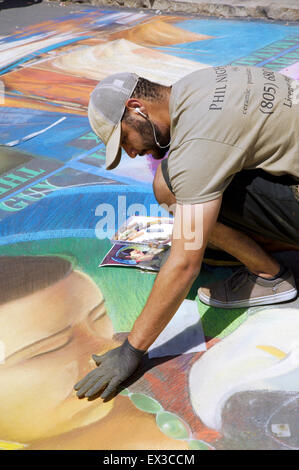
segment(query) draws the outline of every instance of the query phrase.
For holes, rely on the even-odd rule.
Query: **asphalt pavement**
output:
[[[83,4],[75,4],[59,2],[39,0],[0,0],[0,36],[3,36],[15,33],[21,28],[46,21],[62,17],[71,12],[75,12],[83,8]],[[85,9],[89,5],[84,5]]]

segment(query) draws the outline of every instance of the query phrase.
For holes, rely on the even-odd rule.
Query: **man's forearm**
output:
[[[163,267],[158,275],[146,304],[140,315],[135,322],[133,328],[128,337],[130,343],[137,349],[146,350],[152,344],[174,315],[182,302],[186,297],[190,289],[200,270],[200,263],[195,267],[171,259],[171,256]]]
[[[79,397],[90,397],[99,392],[102,387],[107,386],[101,396],[103,397],[116,391],[120,383],[124,381],[136,370],[143,354],[155,340],[171,319],[188,293],[200,270],[204,251],[211,230],[217,219],[221,198],[199,205],[183,206],[177,205],[176,209],[173,233],[177,236],[173,236],[170,256],[157,277],[145,307],[136,321],[128,338],[120,347],[107,352],[105,355],[93,357],[98,366],[74,386]],[[198,237],[198,230],[202,230],[202,237]],[[202,209],[204,209],[204,219],[202,215]]]

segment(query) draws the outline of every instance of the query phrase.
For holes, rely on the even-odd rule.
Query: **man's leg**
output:
[[[299,251],[299,242],[297,245],[279,241],[273,240],[269,239],[271,238],[264,237],[260,235],[252,235],[252,237],[265,251],[269,253],[273,252],[286,251]]]
[[[255,241],[244,233],[227,226],[221,223],[217,222],[208,241],[216,247],[232,255],[248,268],[247,269],[258,276],[267,278],[271,278],[277,275],[280,270],[280,266],[278,262],[258,245]]]
[[[286,249],[299,249],[299,203],[294,197],[287,184],[282,184],[282,178],[274,178],[258,171],[239,174],[225,193],[219,218],[209,240],[211,244],[240,260],[244,265],[226,281],[214,284],[207,288],[199,288],[199,297],[204,303],[225,308],[235,308],[276,303],[290,300],[296,296],[297,292],[292,272],[281,266],[268,252]]]
[[[247,234],[267,251],[276,251],[292,249],[298,249],[299,245],[299,187],[296,192],[292,184],[293,180],[286,176],[275,177],[260,170],[247,170],[236,175],[231,183],[224,193],[222,205],[219,216],[218,221],[225,225],[233,228]]]

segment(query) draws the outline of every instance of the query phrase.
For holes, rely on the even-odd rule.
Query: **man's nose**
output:
[[[135,158],[138,154],[136,151],[132,150],[131,150],[129,154],[129,155],[131,158]]]
[[[134,150],[133,149],[126,147],[128,146],[123,146],[123,147],[125,151],[129,156],[129,157],[134,158],[139,154]]]

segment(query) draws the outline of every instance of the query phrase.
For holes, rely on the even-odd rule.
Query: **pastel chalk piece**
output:
[[[112,243],[129,244],[133,239],[135,243],[146,245],[152,245],[152,244],[163,247],[171,244],[171,238],[173,227],[173,219],[166,217],[131,216],[119,229],[111,240]]]
[[[128,239],[128,241],[130,241],[143,235],[145,233],[143,232],[139,232],[141,231],[137,232],[136,232],[131,235],[130,236]]]
[[[148,229],[145,231],[149,232],[153,232],[155,233],[159,232],[163,232],[163,229],[159,227],[157,229],[154,225],[153,227],[146,228]]]

